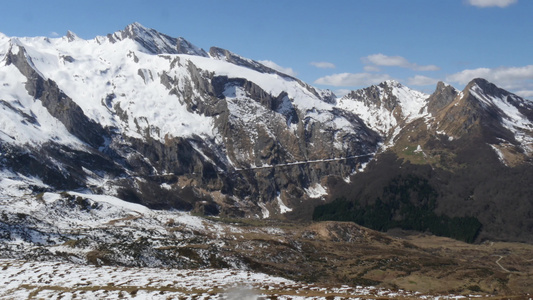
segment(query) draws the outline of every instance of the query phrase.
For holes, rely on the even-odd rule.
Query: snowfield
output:
[[[216,58],[197,54],[154,54],[131,38],[119,39],[106,37],[101,36],[86,41],[69,32],[68,36],[57,38],[35,37],[0,38],[0,57],[5,57],[8,52],[16,54],[22,51],[30,64],[43,78],[53,80],[65,94],[72,98],[89,118],[106,127],[117,128],[125,135],[142,139],[145,132],[149,132],[152,137],[164,142],[166,136],[185,137],[196,135],[206,138],[215,138],[218,134],[214,128],[214,118],[191,112],[185,104],[183,94],[189,87],[185,83],[194,81],[188,68],[197,68],[205,74],[210,73],[214,76],[227,76],[231,78],[244,78],[257,84],[266,92],[275,96],[285,92],[291,102],[304,112],[313,110],[322,117],[330,118],[334,105],[325,102],[294,78],[261,72]],[[36,126],[17,126],[26,129],[16,136],[0,138],[21,144],[29,142],[40,142],[54,138],[73,144],[76,140],[54,119],[26,92],[24,85],[26,78],[12,65],[0,65],[0,79],[5,83],[0,89],[0,98],[10,102],[23,98],[21,108],[26,113],[34,116],[48,134],[44,136],[38,134]],[[5,113],[0,124],[0,133],[16,132],[21,130],[14,127],[21,119],[11,111],[0,112],[0,116]],[[161,50],[166,42],[156,37],[147,35],[148,29],[139,24],[135,24],[131,27]],[[246,112],[239,111],[239,106],[230,106],[232,114],[246,118]],[[172,91],[162,78],[167,78],[176,84],[176,90]],[[194,101],[201,101],[202,95],[196,90],[192,90]],[[347,121],[337,118],[338,128],[344,128]],[[60,132],[49,129],[58,127]],[[323,94],[328,92],[316,91]]]
[[[435,297],[401,290],[395,291],[380,288],[356,286],[321,286],[293,281],[256,272],[224,269],[203,269],[189,270],[150,268],[131,268],[103,266],[99,267],[58,262],[35,262],[7,259],[0,259],[0,299],[221,299],[244,300],[267,299],[361,299],[375,298],[402,299],[408,298],[435,299]],[[440,299],[457,299],[466,298],[465,296],[441,296]]]

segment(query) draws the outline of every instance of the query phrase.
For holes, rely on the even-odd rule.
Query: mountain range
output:
[[[316,88],[296,78],[224,49],[213,47],[206,51],[181,38],[175,38],[135,23],[115,33],[85,41],[71,32],[61,38],[0,36],[0,199],[16,199],[24,196],[38,201],[50,193],[78,193],[82,205],[84,197],[112,197],[158,210],[181,210],[209,216],[301,220],[331,220],[354,221],[364,226],[383,231],[399,228],[430,232],[471,242],[487,240],[533,242],[533,103],[480,78],[474,79],[461,91],[440,81],[431,95],[415,91],[395,81],[388,81],[338,97],[333,92]],[[11,219],[6,217],[0,223],[8,226]]]

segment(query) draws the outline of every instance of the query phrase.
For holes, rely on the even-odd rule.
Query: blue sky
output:
[[[413,88],[426,92],[432,92],[438,79],[462,89],[473,77],[484,77],[502,87],[533,100],[533,1],[529,0],[336,0],[197,0],[193,1],[177,0],[170,1],[158,0],[73,0],[23,1],[2,1],[0,32],[10,36],[63,36],[69,29],[86,40],[120,30],[130,23],[137,22],[171,36],[182,37],[207,50],[214,45],[282,69],[315,86],[332,89],[338,94],[389,79],[395,79]]]

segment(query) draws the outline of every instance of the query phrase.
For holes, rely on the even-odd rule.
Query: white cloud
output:
[[[469,69],[447,76],[445,81],[452,82],[456,82],[460,84],[466,84],[475,78],[483,78],[495,84],[500,87],[513,92],[523,97],[531,97],[531,93],[533,90],[533,64],[521,67],[510,67],[488,68]]]
[[[487,7],[492,7],[496,6],[502,8],[506,7],[517,2],[519,0],[467,0],[467,3],[473,6],[484,8]]]
[[[383,82],[392,78],[387,74],[358,73],[340,73],[322,77],[318,79],[313,83],[317,84],[335,86],[366,86]]]
[[[269,60],[260,60],[258,62],[268,67],[283,73],[292,76],[297,76],[297,72],[296,72],[291,68],[287,68],[280,66],[274,62]]]
[[[437,79],[424,76],[420,75],[416,75],[413,77],[408,78],[407,83],[408,81],[408,85],[420,86],[435,85],[439,80]]]
[[[59,33],[55,32],[50,32],[50,36],[53,37],[59,37],[60,36]]]
[[[367,56],[362,58],[363,62],[368,63],[374,64],[380,66],[398,66],[402,67],[407,66],[410,64],[406,58],[399,56],[389,56],[379,53],[380,54],[375,54]]]
[[[335,90],[334,91],[335,95],[339,98],[341,98],[346,95],[350,93],[351,92],[353,91],[349,89],[337,89]]]
[[[310,64],[318,68],[328,69],[332,69],[336,68],[335,64],[328,62],[311,62]]]
[[[433,65],[417,65],[419,64],[409,62],[407,59],[401,56],[389,56],[379,53],[380,54],[375,54],[364,57],[360,60],[367,64],[372,64],[378,66],[392,66],[406,68],[418,71],[436,71],[441,69],[437,66]]]
[[[533,80],[533,65],[529,65],[522,67],[513,67],[487,68],[469,69],[447,76],[447,81],[453,82],[457,82],[462,84],[466,84],[475,78],[483,78],[487,80],[506,87],[516,86],[518,81]]]
[[[380,70],[380,68],[376,66],[372,65],[367,65],[363,67],[366,72],[379,72]]]
[[[533,90],[520,90],[522,91],[517,91],[516,94],[524,98],[532,99],[533,97]]]

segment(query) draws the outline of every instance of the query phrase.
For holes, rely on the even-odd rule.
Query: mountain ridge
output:
[[[497,169],[516,168],[529,169],[532,161],[532,130],[533,106],[530,102],[480,79],[473,79],[462,92],[440,81],[431,95],[413,90],[396,81],[387,81],[337,98],[331,91],[318,89],[300,80],[223,49],[212,47],[208,53],[181,38],[173,38],[135,23],[115,33],[89,40],[80,39],[70,32],[63,38],[0,38],[3,61],[0,74],[6,83],[0,89],[0,103],[3,122],[0,127],[3,158],[0,165],[6,178],[27,181],[35,195],[44,191],[74,190],[113,196],[153,208],[190,210],[201,214],[259,218],[310,219],[316,206],[331,201],[344,193],[334,190],[340,186],[366,190],[359,182],[363,176],[388,169],[391,175],[399,173],[381,165],[381,160],[391,162],[389,167],[408,168],[403,164],[412,163],[414,172],[427,179],[451,183],[450,174],[466,168],[473,174],[481,170],[471,164],[483,162]],[[433,211],[460,218],[466,215],[439,199]],[[391,184],[384,182],[369,193],[374,195]],[[485,233],[487,238],[499,237],[494,227]],[[480,161],[469,154],[476,151],[487,155]],[[447,190],[443,183],[433,187],[440,192]],[[522,216],[523,228],[527,228],[530,218]],[[38,185],[23,178],[38,178]],[[473,206],[468,214],[480,213]],[[437,171],[426,173],[426,167]]]

